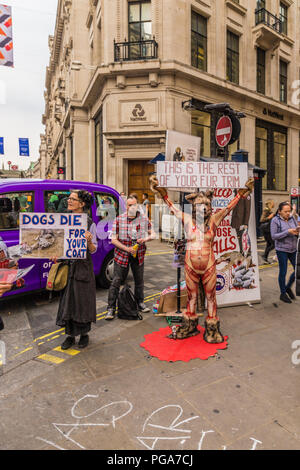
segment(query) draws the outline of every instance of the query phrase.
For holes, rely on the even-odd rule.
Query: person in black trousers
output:
[[[271,236],[270,225],[271,225],[271,221],[274,216],[274,214],[272,210],[274,207],[274,201],[272,200],[267,200],[260,221],[260,229],[265,239],[266,243],[265,251],[263,257],[265,264],[269,264],[268,258],[269,254],[274,248],[274,242]]]

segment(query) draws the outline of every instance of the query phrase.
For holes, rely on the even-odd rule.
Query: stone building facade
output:
[[[201,155],[210,157],[221,153],[216,145],[214,135],[217,116],[204,110],[205,104],[227,102],[236,110],[245,113],[239,140],[230,150],[245,149],[249,152],[249,161],[269,170],[263,182],[264,198],[273,198],[276,203],[288,197],[290,187],[299,185],[300,79],[300,0],[59,0],[54,37],[49,37],[50,61],[46,73],[45,110],[43,117],[45,135],[41,136],[40,165],[43,176],[57,179],[57,167],[64,167],[67,173],[59,178],[93,181],[113,186],[120,191],[141,193],[147,189],[147,175],[153,168],[147,163],[159,153],[165,151],[167,129],[200,136],[202,140]]]

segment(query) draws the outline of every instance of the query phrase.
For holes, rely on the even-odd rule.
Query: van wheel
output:
[[[97,282],[99,286],[105,289],[108,289],[113,279],[114,263],[114,252],[112,251],[105,259],[102,266],[100,274],[97,277]]]

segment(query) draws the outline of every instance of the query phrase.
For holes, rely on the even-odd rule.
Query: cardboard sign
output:
[[[87,229],[87,214],[63,213],[20,213],[20,243],[23,248],[23,258],[46,258],[73,259],[81,259],[86,258],[87,248],[87,242],[85,237],[85,233]]]
[[[232,189],[243,188],[248,178],[248,163],[226,162],[176,162],[164,161],[157,163],[157,176],[160,187],[179,189],[186,188],[190,190],[194,190],[198,188],[230,188]]]
[[[201,138],[199,137],[174,131],[167,130],[166,151],[166,160],[178,162],[195,162],[200,160],[200,156]]]
[[[257,248],[256,229],[254,199],[253,193],[247,200],[241,200],[239,204],[243,204],[244,211],[239,210],[238,206],[224,219],[218,228],[214,244],[214,250],[217,266],[217,300],[218,306],[239,305],[260,302],[261,298],[259,275],[259,266]],[[214,198],[212,202],[213,212],[215,212],[226,207],[236,194],[233,190],[223,189],[225,190],[216,190]]]

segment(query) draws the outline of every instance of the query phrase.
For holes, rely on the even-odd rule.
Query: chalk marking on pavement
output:
[[[65,450],[63,451],[67,450],[63,448],[52,442],[39,437],[36,437],[36,439],[46,443],[52,446],[53,446],[59,450]]]

